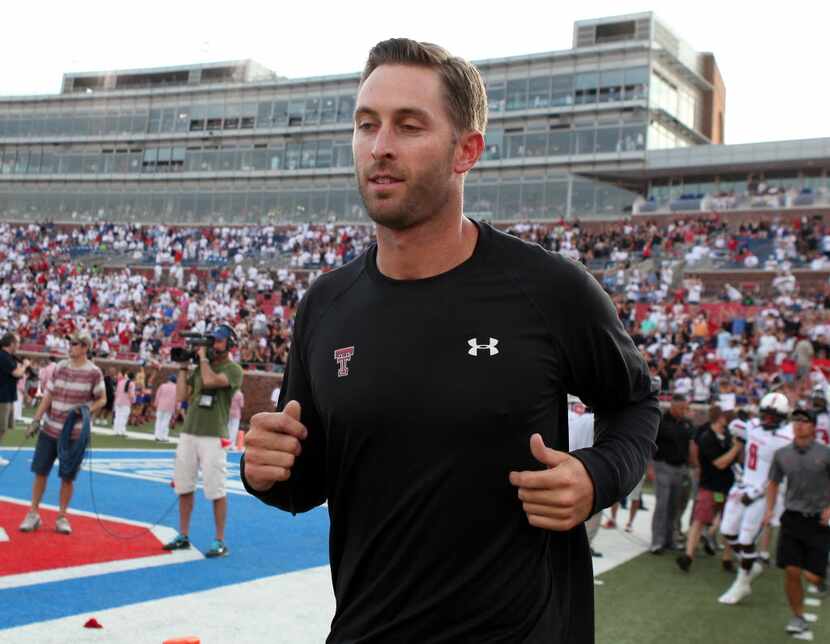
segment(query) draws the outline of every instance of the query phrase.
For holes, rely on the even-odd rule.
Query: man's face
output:
[[[815,425],[810,421],[796,419],[793,423],[793,429],[795,438],[801,440],[808,440],[813,438],[815,433]]]
[[[69,350],[69,357],[75,359],[81,358],[86,356],[87,352],[87,347],[84,343],[73,340],[71,340]]]
[[[371,73],[360,89],[357,100],[353,146],[356,180],[369,215],[377,224],[396,230],[405,230],[429,219],[447,205],[455,191],[460,191],[461,176],[454,171],[457,137],[448,114],[441,80],[437,73],[427,68],[404,65],[382,65]]]
[[[222,339],[215,338],[212,346],[214,353],[217,357],[226,353],[228,349],[227,344],[227,339]]]

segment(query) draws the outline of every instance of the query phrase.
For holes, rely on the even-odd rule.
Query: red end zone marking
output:
[[[71,510],[68,515],[72,528],[72,535],[57,534],[54,529],[57,511],[40,507],[41,527],[33,533],[21,533],[18,528],[28,509],[23,505],[0,500],[0,525],[8,535],[9,541],[0,541],[0,577],[25,573],[171,554],[161,549],[162,544],[155,535],[142,527],[109,519],[100,519],[107,530],[114,534],[131,538],[125,540],[116,538],[106,533],[96,518],[73,514]]]

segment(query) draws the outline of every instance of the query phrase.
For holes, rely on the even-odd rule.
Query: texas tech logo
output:
[[[355,350],[354,346],[337,349],[334,352],[334,358],[337,362],[339,366],[338,373],[338,377],[344,377],[349,375],[348,363],[354,354]]]
[[[472,338],[467,341],[470,348],[467,353],[472,356],[477,356],[479,351],[487,350],[490,356],[494,356],[499,353],[497,346],[499,342],[499,339],[489,338],[489,344],[479,344],[477,338]]]

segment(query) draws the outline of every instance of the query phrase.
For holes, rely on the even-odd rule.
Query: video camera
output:
[[[191,361],[195,363],[198,362],[198,356],[195,349],[201,346],[207,347],[207,354],[208,360],[213,361],[215,354],[213,348],[214,343],[216,339],[222,340],[226,340],[226,345],[228,350],[238,345],[238,339],[236,333],[233,328],[226,324],[219,324],[210,334],[190,333],[185,333],[181,334],[186,342],[186,348],[174,347],[171,351],[171,360],[180,363]]]
[[[185,339],[186,347],[172,347],[170,356],[172,361],[177,363],[190,362],[198,363],[198,357],[196,350],[199,346],[204,346],[208,348],[208,358],[212,357],[212,349],[214,342],[214,336],[197,333],[183,333],[180,335]]]

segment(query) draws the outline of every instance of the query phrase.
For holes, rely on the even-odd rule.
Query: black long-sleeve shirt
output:
[[[353,262],[318,279],[300,304],[279,409],[289,400],[299,400],[308,434],[289,480],[263,493],[251,492],[267,503],[292,512],[303,512],[327,500],[331,520],[330,559],[337,605],[328,642],[419,642],[589,643],[593,641],[593,587],[590,555],[584,529],[556,532],[530,527],[508,472],[544,469],[530,454],[529,437],[539,431],[549,447],[568,450],[566,392],[572,392],[596,410],[595,447],[575,452],[595,484],[595,512],[627,494],[641,478],[653,450],[659,413],[647,368],[618,319],[611,301],[583,266],[478,223],[479,238],[473,255],[458,267],[429,279],[396,282],[377,271],[375,246]]]

